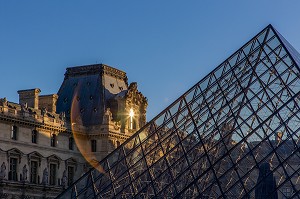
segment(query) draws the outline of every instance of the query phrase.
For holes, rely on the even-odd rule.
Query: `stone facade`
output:
[[[58,94],[40,95],[41,89],[19,90],[19,103],[8,102],[6,98],[0,98],[0,198],[54,198],[90,168],[97,165],[99,161],[123,142],[146,122],[146,114],[147,100],[137,89],[137,83],[131,83],[128,87],[126,72],[101,64],[68,68],[65,77],[64,81]],[[84,86],[77,86],[84,83]],[[72,90],[73,86],[77,88]]]

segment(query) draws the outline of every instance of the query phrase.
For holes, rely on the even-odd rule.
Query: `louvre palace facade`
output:
[[[67,68],[63,82],[57,94],[40,95],[41,90],[37,88],[18,91],[19,97],[19,103],[11,102],[3,96],[0,100],[0,191],[0,198],[14,199],[21,198],[33,199],[46,198],[54,198],[65,189],[79,178],[103,158],[127,139],[138,129],[146,123],[146,117],[147,99],[137,89],[137,83],[128,84],[126,73],[112,67],[102,64],[90,65]]]
[[[169,198],[234,199],[238,198],[249,199],[267,199],[300,198],[300,192],[300,55],[291,45],[271,24],[260,32],[186,92],[114,150],[59,195],[58,199],[139,198]]]

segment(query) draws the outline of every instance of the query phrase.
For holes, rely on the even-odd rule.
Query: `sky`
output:
[[[255,35],[270,23],[300,52],[300,0],[253,0],[249,1],[233,0],[222,1],[210,0],[190,0],[186,1],[172,0],[93,0],[86,1],[72,0],[53,0],[49,1],[31,0],[22,1],[12,0],[0,0],[0,98],[5,97],[10,101],[18,102],[17,90],[36,88],[40,88],[43,95],[57,93],[63,80],[65,71],[67,67],[100,63],[106,64],[126,72],[130,82],[138,82],[138,88],[148,99],[148,109],[147,118],[148,122],[216,67]]]

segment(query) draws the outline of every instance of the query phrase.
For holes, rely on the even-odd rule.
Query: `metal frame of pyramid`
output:
[[[271,198],[298,197],[300,190],[299,178],[300,174],[300,109],[299,105],[300,95],[300,55],[273,27],[269,25],[210,73],[114,151],[99,163],[99,167],[89,171],[61,194],[57,198],[208,198]]]

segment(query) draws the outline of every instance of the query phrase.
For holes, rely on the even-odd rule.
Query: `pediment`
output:
[[[76,171],[77,169],[77,160],[76,159],[71,157],[72,158],[70,158],[66,160],[65,159],[66,170],[68,166],[76,167],[75,168]]]
[[[48,157],[47,156],[48,161],[61,161],[62,159],[56,155],[54,154],[52,155]]]
[[[30,153],[29,152],[28,157],[33,158],[34,157],[39,158],[43,158],[43,156],[39,153],[36,151],[34,151]]]
[[[17,148],[13,148],[7,151],[7,153],[11,155],[23,155],[24,153],[18,149]]]
[[[72,158],[67,159],[66,162],[68,164],[77,164],[77,160],[76,159],[71,157]]]

